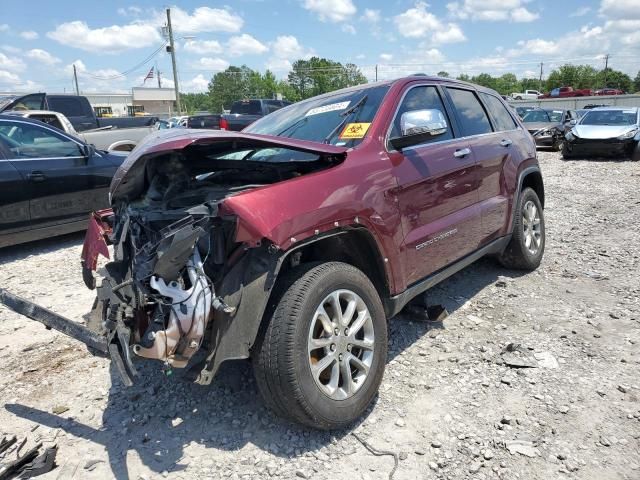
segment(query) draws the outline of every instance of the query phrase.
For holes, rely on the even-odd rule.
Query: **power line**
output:
[[[114,80],[120,78],[126,78],[130,74],[136,71],[151,61],[167,44],[167,42],[163,42],[162,44],[147,57],[142,61],[137,64],[133,67],[129,69],[110,76],[101,76],[93,74],[89,72],[80,72],[80,74],[94,79],[101,80]]]

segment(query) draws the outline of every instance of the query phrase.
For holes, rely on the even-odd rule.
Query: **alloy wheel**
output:
[[[344,400],[353,396],[364,384],[369,374],[374,355],[375,336],[372,317],[366,304],[353,290],[339,289],[328,294],[317,308],[311,321],[308,338],[308,357],[310,370],[316,384],[324,394],[335,400]]]
[[[541,222],[540,213],[534,202],[529,200],[523,205],[522,216],[522,222],[524,234],[524,242],[527,249],[532,255],[536,255],[541,245],[542,239]]]

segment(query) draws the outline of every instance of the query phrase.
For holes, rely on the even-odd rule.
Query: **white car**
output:
[[[509,96],[514,100],[537,100],[540,95],[542,95],[542,93],[536,90],[525,90],[525,92],[523,93],[513,93]]]

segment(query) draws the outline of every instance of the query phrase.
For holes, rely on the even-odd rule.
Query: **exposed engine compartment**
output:
[[[124,379],[137,375],[132,357],[136,356],[163,361],[164,369],[184,368],[206,340],[206,333],[217,311],[232,316],[238,305],[228,305],[217,293],[225,276],[246,254],[249,247],[235,240],[237,217],[220,213],[220,206],[225,199],[251,189],[286,180],[332,166],[333,162],[317,155],[283,149],[266,149],[281,161],[253,161],[249,160],[259,149],[231,153],[231,159],[218,154],[211,156],[201,147],[156,157],[145,165],[143,193],[136,199],[119,199],[114,206],[112,215],[106,219],[112,229],[108,239],[113,245],[114,257],[105,267],[106,275],[98,289],[96,306],[109,343],[111,356],[121,357],[115,363]]]

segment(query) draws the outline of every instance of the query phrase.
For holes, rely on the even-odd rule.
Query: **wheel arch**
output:
[[[528,169],[523,172],[518,193],[519,196],[519,193],[526,188],[531,188],[535,191],[539,198],[543,209],[545,205],[545,196],[544,185],[542,176],[541,171],[537,168],[533,167],[530,169]]]
[[[128,140],[124,140],[116,142],[115,142],[110,145],[107,149],[109,151],[122,151],[129,152],[133,150],[135,148],[136,144],[135,142]]]

